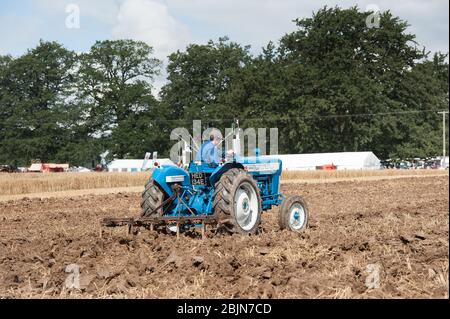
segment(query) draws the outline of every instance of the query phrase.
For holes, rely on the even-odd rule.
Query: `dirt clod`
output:
[[[410,236],[406,235],[400,235],[399,237],[402,243],[404,244],[408,244],[412,242],[413,240],[414,242],[414,238]]]

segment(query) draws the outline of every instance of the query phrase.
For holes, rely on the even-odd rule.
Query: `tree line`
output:
[[[240,119],[241,127],[279,128],[279,153],[335,152],[340,151],[372,151],[381,158],[435,156],[441,154],[442,116],[436,112],[449,109],[447,54],[428,52],[415,41],[415,35],[407,32],[408,24],[388,11],[380,13],[379,28],[367,28],[366,22],[367,13],[355,8],[345,9],[324,7],[308,18],[294,20],[296,30],[265,46],[259,55],[252,55],[249,48],[224,37],[203,45],[193,44],[168,56],[167,82],[156,97],[152,93],[154,78],[160,74],[163,65],[154,56],[152,47],[142,42],[130,40],[98,41],[85,53],[78,54],[55,42],[42,41],[20,57],[0,56],[0,164],[28,165],[33,161],[54,161],[86,166],[95,165],[100,159],[98,155],[109,149],[111,158],[142,158],[146,151],[157,151],[166,157],[174,141],[170,141],[170,132],[177,127],[192,127],[192,120],[202,120],[203,125],[226,129],[235,118]]]

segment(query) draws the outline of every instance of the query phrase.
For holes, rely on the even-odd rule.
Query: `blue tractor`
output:
[[[256,157],[243,157],[235,156],[219,165],[212,165],[203,161],[191,161],[186,169],[172,165],[163,165],[155,168],[145,186],[141,199],[141,216],[136,219],[105,218],[101,225],[109,227],[128,225],[131,232],[134,227],[148,226],[152,229],[161,226],[178,233],[194,228],[202,228],[202,235],[206,224],[216,225],[216,230],[223,230],[230,233],[247,234],[254,234],[258,232],[262,212],[269,210],[274,206],[282,205],[279,210],[279,225],[281,229],[286,229],[297,232],[303,232],[307,227],[309,218],[307,205],[303,199],[299,196],[284,197],[279,191],[282,168],[282,160],[266,157],[260,157],[257,152]]]
[[[279,191],[282,166],[281,160],[256,156],[242,158],[236,157],[216,167],[202,161],[192,161],[189,165],[187,170],[176,166],[169,165],[155,168],[142,193],[141,208],[141,221],[152,221],[156,224],[162,221],[173,224],[175,231],[202,226],[206,223],[216,225],[220,228],[232,233],[253,234],[258,231],[262,212],[281,205],[279,212],[279,224],[282,229],[288,229],[292,231],[301,232],[305,230],[308,224],[308,209],[304,200],[299,196],[285,198]]]

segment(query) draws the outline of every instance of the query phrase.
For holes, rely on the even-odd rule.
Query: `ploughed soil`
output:
[[[99,238],[99,220],[104,217],[138,216],[140,193],[127,193],[59,198],[25,199],[0,203],[0,297],[25,298],[108,298],[405,298],[448,298],[449,236],[449,176],[434,177],[347,181],[324,183],[305,183],[283,184],[281,189],[285,195],[301,195],[307,200],[310,212],[310,227],[304,234],[280,231],[277,221],[278,207],[263,214],[260,234],[254,236],[226,235],[213,235],[212,231],[204,241],[194,234],[182,234],[178,240],[175,235],[152,232],[144,229],[137,236],[127,236],[123,228],[108,230]]]

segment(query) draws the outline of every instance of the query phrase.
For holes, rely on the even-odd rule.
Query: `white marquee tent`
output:
[[[317,166],[328,165],[336,165],[338,170],[380,169],[380,160],[375,156],[373,152],[343,152],[341,153],[326,153],[304,154],[275,155],[265,156],[260,156],[263,158],[277,158],[283,160],[283,170],[315,170]],[[108,172],[138,172],[145,171],[154,167],[154,163],[153,160],[148,160],[144,168],[144,159],[114,159],[108,166]],[[176,165],[169,159],[157,159],[157,162],[161,165]]]
[[[277,158],[283,160],[283,170],[315,170],[317,166],[328,165],[336,165],[338,170],[373,169],[380,169],[380,161],[373,152],[342,152],[340,153],[326,153],[304,154],[277,155],[265,156],[263,157]]]
[[[108,166],[108,172],[137,172],[146,171],[154,167],[154,160],[148,160],[144,167],[143,165],[145,160],[141,159],[114,159]],[[157,159],[156,162],[161,165],[176,165],[169,159]]]

